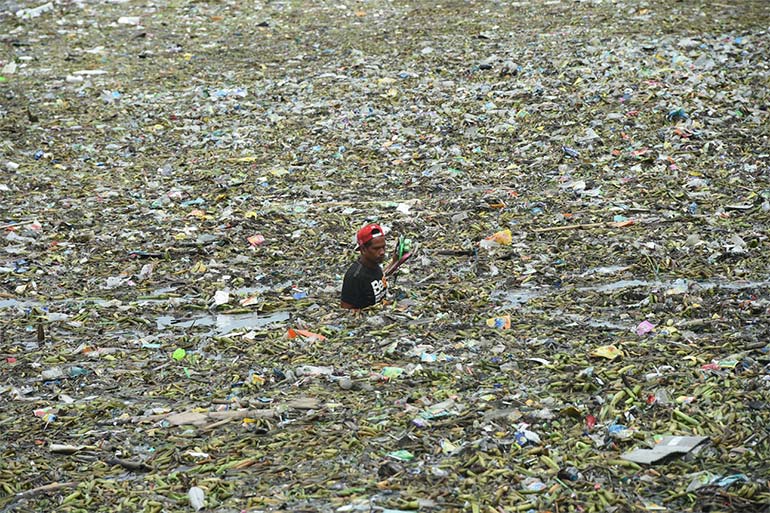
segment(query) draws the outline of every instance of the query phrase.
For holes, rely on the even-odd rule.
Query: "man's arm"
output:
[[[382,271],[385,276],[389,276],[396,272],[401,265],[410,257],[411,257],[411,253],[406,253],[399,259],[395,254],[394,258],[388,266]]]

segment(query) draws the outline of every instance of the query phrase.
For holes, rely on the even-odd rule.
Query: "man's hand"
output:
[[[383,272],[384,276],[389,276],[396,272],[401,265],[413,254],[411,253],[406,253],[399,259],[395,257]]]
[[[390,262],[383,271],[384,276],[388,276],[394,272],[399,260],[398,247],[397,247],[393,254],[392,258]]]
[[[388,276],[396,272],[401,265],[411,256],[411,241],[408,239],[404,239],[403,236],[397,239],[396,247],[395,247],[391,261],[383,271],[384,275]]]

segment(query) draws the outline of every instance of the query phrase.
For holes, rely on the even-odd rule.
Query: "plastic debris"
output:
[[[684,454],[693,450],[694,448],[708,439],[707,437],[697,436],[667,436],[658,441],[652,449],[635,449],[626,453],[621,456],[624,460],[640,463],[647,464],[655,463],[673,454]]]
[[[770,199],[768,2],[561,1],[463,2],[166,2],[13,0],[0,15],[0,366],[0,511],[216,511],[625,512],[764,512],[770,500],[767,427],[770,423],[770,283],[768,272]],[[357,256],[351,237],[369,221],[388,226],[385,260],[409,258],[387,281],[388,298],[365,312],[340,311],[342,273]],[[707,437],[711,441],[649,464],[622,458],[630,450],[655,451],[661,437]]]
[[[636,329],[636,333],[638,336],[642,336],[646,334],[650,333],[655,329],[655,325],[646,320],[639,323]]]
[[[196,511],[198,511],[205,508],[205,494],[203,490],[196,486],[194,486],[189,489],[188,495],[191,507]]]
[[[499,329],[511,329],[511,319],[510,315],[503,315],[505,316],[495,317],[489,318],[486,322],[487,326]]]
[[[388,457],[398,461],[402,461],[406,462],[410,461],[414,459],[414,455],[410,451],[406,450],[399,450],[388,453]]]
[[[49,3],[42,4],[36,7],[20,9],[15,13],[17,17],[23,20],[27,20],[38,17],[47,12],[53,11],[54,7],[52,2],[47,2]]]
[[[300,329],[290,328],[287,332],[287,338],[292,339],[299,337],[304,337],[306,340],[311,341],[317,340],[318,341],[322,341],[327,338],[323,335],[305,330]]]
[[[482,242],[482,246],[487,248],[492,247],[495,245],[502,245],[506,246],[512,244],[512,233],[510,229],[506,229],[497,232],[485,238]]]

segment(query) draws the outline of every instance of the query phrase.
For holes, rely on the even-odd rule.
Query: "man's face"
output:
[[[370,264],[381,264],[385,258],[385,248],[386,244],[385,237],[381,236],[373,239],[361,249],[363,259]]]

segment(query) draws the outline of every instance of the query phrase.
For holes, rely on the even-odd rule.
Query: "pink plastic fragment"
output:
[[[638,336],[642,336],[653,331],[655,329],[655,325],[645,320],[638,325],[636,329],[636,333]]]

